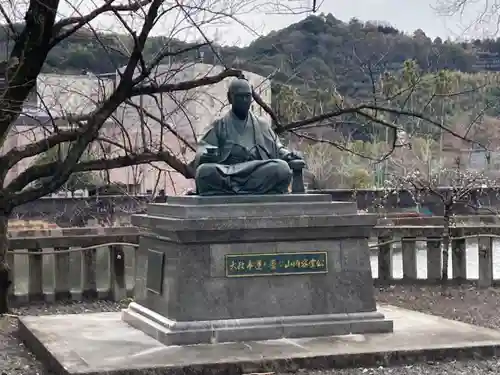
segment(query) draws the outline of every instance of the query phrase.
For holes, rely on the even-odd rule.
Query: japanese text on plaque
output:
[[[303,253],[282,253],[260,254],[230,254],[226,255],[225,260],[226,276],[231,277],[278,275],[326,273],[328,273],[327,262],[327,252],[305,252]]]

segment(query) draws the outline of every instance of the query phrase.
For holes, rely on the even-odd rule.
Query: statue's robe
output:
[[[196,170],[195,180],[198,194],[203,195],[263,194],[279,194],[287,192],[292,176],[288,163],[282,160],[289,151],[284,147],[277,136],[266,121],[260,119],[250,113],[244,121],[239,119],[230,111],[225,116],[213,122],[206,130],[199,142],[194,163]],[[210,148],[217,150],[217,163],[202,163],[201,156]]]

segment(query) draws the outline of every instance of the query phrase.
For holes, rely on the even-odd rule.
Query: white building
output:
[[[173,132],[177,134],[193,146],[206,126],[226,112],[229,108],[227,101],[227,91],[231,78],[213,85],[201,87],[187,91],[134,97],[131,104],[123,104],[102,129],[102,137],[114,141],[114,145],[109,144],[103,148],[102,144],[94,146],[97,152],[103,152],[110,157],[122,155],[126,152],[140,152],[146,148],[151,151],[167,150],[185,164],[193,159],[193,152]],[[40,75],[37,84],[38,100],[36,106],[43,112],[45,108],[49,109],[52,116],[58,116],[64,113],[83,114],[91,112],[95,108],[96,104],[112,92],[119,79],[97,77],[92,75]],[[187,180],[164,163],[154,163],[111,170],[108,176],[110,181],[138,186],[141,192],[165,190],[166,194],[183,194],[188,189],[193,187],[193,180]],[[220,73],[224,67],[200,63],[191,63],[180,65],[159,65],[148,80],[157,84],[174,83],[196,79]],[[24,117],[11,133],[5,145],[4,150],[32,142],[40,139],[48,134],[50,127],[43,127]],[[253,73],[245,72],[247,78],[266,103],[271,104],[271,92],[270,81],[263,77]],[[34,160],[25,160],[12,170],[8,177],[9,180],[26,168]],[[259,116],[267,115],[255,102],[252,109]],[[46,117],[47,122],[51,119]]]
[[[99,80],[95,76],[81,75],[70,75],[40,74],[37,78],[36,91],[26,100],[23,112],[12,128],[0,152],[3,153],[15,147],[20,147],[43,139],[53,132],[53,119],[64,114],[86,114],[96,108],[96,103],[103,99],[105,94],[111,92],[114,82],[110,80]],[[7,175],[6,182],[10,181],[34,162],[36,157],[23,159],[12,168]],[[65,123],[57,122],[58,127],[64,127]]]

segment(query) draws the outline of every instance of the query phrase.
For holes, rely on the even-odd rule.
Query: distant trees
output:
[[[500,73],[464,73],[456,71],[443,70],[433,73],[424,72],[414,60],[406,60],[400,69],[378,75],[372,74],[372,91],[369,97],[358,96],[354,98],[339,93],[335,87],[323,90],[304,85],[300,86],[279,84],[274,84],[273,108],[282,121],[287,122],[301,120],[343,108],[335,118],[326,118],[313,125],[295,131],[294,136],[311,141],[315,140],[332,144],[342,150],[351,150],[345,142],[358,141],[389,144],[389,149],[379,149],[390,154],[406,142],[397,140],[402,136],[406,138],[430,139],[435,141],[439,150],[483,149],[500,148],[500,132],[495,117],[500,114],[499,96]],[[372,109],[363,115],[348,109],[358,106]],[[370,66],[361,62],[361,68],[369,70]],[[376,159],[384,155],[366,155]],[[439,158],[438,152],[433,156]],[[371,116],[377,117],[375,122]]]
[[[323,143],[316,143],[314,144],[304,144],[301,149],[304,153],[309,171],[315,176],[318,189],[327,189],[340,188],[355,189],[374,188],[376,183],[374,174],[368,159],[359,156],[349,152],[344,152],[329,144]],[[348,145],[351,149],[366,153],[368,151],[363,149],[365,147],[371,148],[372,144],[358,141]]]
[[[335,85],[341,93],[349,95],[353,92],[353,82],[364,84],[363,92],[370,92],[370,72],[359,70],[359,60],[371,59],[372,65],[382,70],[398,68],[406,60],[412,59],[426,71],[435,71],[443,69],[472,71],[476,59],[472,50],[450,42],[442,43],[434,43],[421,32],[408,36],[388,26],[380,25],[375,22],[362,22],[356,19],[350,20],[348,24],[344,24],[332,17],[310,16],[304,21],[257,40],[248,47],[239,51],[238,56],[246,61],[245,67],[259,73],[270,74],[278,67],[296,82],[319,85],[318,87],[326,88]],[[330,70],[329,74],[324,74],[313,83],[307,81],[311,75],[311,67],[308,62],[313,58],[322,61]]]
[[[300,144],[308,159],[309,168],[316,175],[319,185],[326,188],[351,188],[384,187],[389,176],[404,176],[418,169],[421,176],[433,176],[437,178],[436,185],[447,184],[446,177],[439,172],[453,168],[456,157],[466,163],[467,149],[481,151],[486,155],[492,150],[500,149],[500,134],[498,122],[495,118],[499,113],[498,98],[499,73],[465,73],[447,70],[430,73],[420,68],[415,60],[406,60],[400,69],[372,77],[372,93],[370,99],[350,98],[333,90],[319,90],[301,86],[276,85],[273,107],[282,121],[297,121],[337,109],[369,104],[371,115],[376,116],[376,122],[368,116],[346,111],[339,115],[293,131],[291,141]],[[365,63],[362,68],[370,69]]]
[[[472,45],[462,45],[437,38],[433,41],[428,38],[422,30],[417,30],[412,36],[406,35],[391,26],[374,21],[364,22],[354,19],[345,24],[330,15],[313,15],[294,25],[258,39],[246,48],[218,47],[217,51],[229,65],[238,62],[240,68],[252,71],[266,76],[280,70],[277,78],[287,82],[304,83],[314,77],[317,87],[326,88],[335,85],[342,93],[347,94],[352,90],[353,82],[369,82],[369,74],[358,69],[358,58],[365,59],[370,55],[374,63],[378,60],[379,68],[392,70],[396,67],[401,66],[405,60],[415,60],[424,71],[435,71],[446,69],[471,72],[476,59],[474,50],[500,51],[500,40],[477,41]],[[129,47],[131,42],[129,36],[109,33],[99,36],[100,42],[96,44],[94,33],[83,28],[54,46],[48,55],[43,68],[45,72],[63,72],[80,73],[83,69],[95,73],[112,72],[116,66],[124,66],[127,61],[127,56],[121,52],[124,47]],[[166,43],[182,49],[187,45],[181,41],[172,41],[170,37],[152,36],[145,43],[144,53],[147,59],[159,52]],[[213,49],[205,45],[201,50],[206,61],[217,61]],[[0,30],[0,43],[8,39],[9,30]],[[191,57],[195,56],[197,52],[191,51]]]

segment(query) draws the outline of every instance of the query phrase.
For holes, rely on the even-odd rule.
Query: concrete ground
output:
[[[176,347],[166,347],[141,332],[130,327],[121,321],[119,312],[72,315],[32,316],[20,317],[19,334],[26,344],[43,362],[49,363],[56,374],[116,374],[128,370],[127,374],[158,373],[163,370],[169,370],[169,374],[196,373],[202,366],[204,370],[210,369],[213,373],[285,372],[308,368],[387,365],[403,361],[412,362],[417,359],[436,360],[445,358],[478,357],[482,358],[494,355],[500,346],[500,331],[471,325],[388,305],[382,305],[379,310],[394,321],[394,333],[386,334],[355,335],[307,339],[285,339],[256,342]]]

